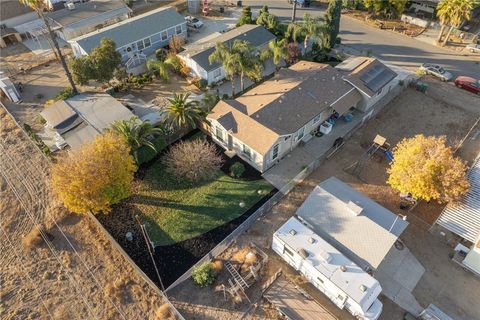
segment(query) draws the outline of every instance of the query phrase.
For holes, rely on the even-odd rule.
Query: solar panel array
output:
[[[371,91],[377,92],[384,86],[393,79],[396,75],[394,72],[387,68],[382,65],[375,65],[373,67],[360,77],[360,78]]]

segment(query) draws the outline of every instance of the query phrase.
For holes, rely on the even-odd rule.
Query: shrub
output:
[[[157,59],[158,60],[162,62],[165,61],[166,57],[166,54],[163,48],[162,48],[155,50],[155,55]]]
[[[144,146],[140,147],[137,151],[137,157],[138,165],[148,162],[155,158],[159,152],[161,152],[167,145],[167,144],[164,138],[160,136],[159,136],[154,139],[155,140],[150,141],[155,145],[155,150],[147,146]]]
[[[27,134],[34,142],[37,146],[46,156],[51,157],[51,151],[48,147],[43,141],[33,130],[28,124],[24,124],[23,127]]]
[[[180,180],[185,179],[191,182],[197,182],[214,178],[217,174],[222,163],[222,159],[215,146],[204,139],[195,139],[197,140],[184,141],[172,146],[165,158],[165,163],[168,170]]]
[[[180,70],[180,74],[184,77],[186,77],[190,74],[191,70],[191,68],[185,65],[183,65]]]
[[[41,235],[40,231],[39,226],[34,226],[29,233],[24,236],[22,240],[22,244],[28,249],[32,249],[32,248],[40,246],[44,241]]]
[[[197,86],[201,89],[203,89],[201,90],[205,89],[208,84],[207,80],[203,79],[201,79],[197,82]]]
[[[64,100],[69,98],[73,96],[74,96],[73,91],[74,90],[70,87],[68,87],[58,93],[54,98],[54,100]]]
[[[223,94],[222,97],[223,100],[227,100],[229,98],[228,94]]]
[[[195,284],[199,285],[201,287],[206,287],[212,285],[214,282],[216,277],[216,273],[212,263],[205,263],[201,265],[194,268],[192,274],[192,278]]]
[[[240,178],[245,171],[245,167],[242,163],[238,162],[235,162],[230,168],[230,175],[235,178]]]

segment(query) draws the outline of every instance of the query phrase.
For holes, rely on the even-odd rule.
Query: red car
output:
[[[463,89],[470,91],[479,95],[480,95],[480,80],[477,80],[473,78],[465,76],[459,76],[454,81],[456,86]]]

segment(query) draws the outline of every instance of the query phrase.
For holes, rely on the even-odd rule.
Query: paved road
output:
[[[340,36],[342,39],[342,43],[356,50],[361,50],[365,53],[370,50],[373,56],[377,57],[395,65],[408,68],[415,68],[422,63],[427,62],[436,63],[451,71],[455,75],[467,75],[480,78],[480,54],[474,54],[462,55],[447,49],[442,48],[396,33],[376,29],[351,18],[343,16],[341,22],[341,27]],[[251,0],[243,1],[245,5],[250,5],[255,12],[265,4],[269,6],[270,12],[278,17],[283,21],[288,21],[291,17],[291,5],[285,0],[257,1]],[[307,11],[314,16],[323,15],[325,7],[312,7],[308,8],[298,8],[296,17],[301,18]]]

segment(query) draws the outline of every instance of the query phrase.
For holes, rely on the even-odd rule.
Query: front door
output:
[[[227,141],[228,145],[228,150],[232,150],[233,148],[233,139],[231,135],[229,133],[228,138],[228,143]]]

